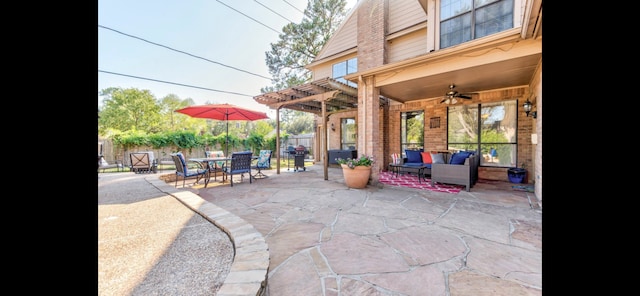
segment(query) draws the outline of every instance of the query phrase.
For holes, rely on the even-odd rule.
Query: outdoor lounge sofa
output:
[[[338,163],[335,158],[340,158],[345,159],[349,158],[353,159],[357,158],[357,150],[353,149],[354,150],[344,150],[335,149],[331,150],[328,150],[329,164],[333,164],[337,165]]]
[[[447,163],[432,163],[431,170],[431,182],[432,186],[437,182],[441,183],[463,185],[466,187],[467,193],[473,185],[477,182],[478,176],[479,157],[472,153],[462,151],[453,154]]]
[[[439,152],[423,152],[419,150],[404,150],[407,157],[403,158],[402,166],[398,168],[399,172],[406,173],[418,173],[421,167],[423,175],[430,175],[432,187],[435,182],[460,185],[466,186],[466,191],[470,191],[470,189],[476,182],[478,178],[478,173],[479,159],[475,152],[465,151],[460,151],[452,154]]]

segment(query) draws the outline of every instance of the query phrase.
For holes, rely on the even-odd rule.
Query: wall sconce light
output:
[[[534,119],[537,118],[537,111],[531,111],[532,107],[532,103],[531,103],[528,98],[527,100],[523,105],[523,107],[527,117],[531,114],[531,115]]]
[[[331,123],[331,130],[334,131],[335,131],[335,128],[334,123]]]

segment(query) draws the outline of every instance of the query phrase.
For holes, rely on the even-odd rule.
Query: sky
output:
[[[196,104],[217,103],[229,103],[265,113],[275,119],[275,111],[254,101],[253,97],[259,95],[261,87],[271,86],[270,76],[265,60],[270,44],[278,41],[282,27],[291,22],[300,23],[308,0],[99,0],[98,5],[98,92],[109,87],[132,88],[150,91],[157,100],[174,93],[181,99],[192,98]],[[352,9],[358,0],[347,0],[346,11]],[[98,104],[102,105],[103,97],[98,95]]]

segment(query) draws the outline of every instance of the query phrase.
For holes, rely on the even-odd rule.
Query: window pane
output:
[[[415,150],[424,149],[424,111],[420,110],[419,111],[403,112],[401,114],[401,152],[405,158],[405,149],[410,149]]]
[[[355,120],[355,118],[343,118],[341,124],[341,149],[346,150],[352,150],[351,147],[355,150],[357,141],[357,130]]]
[[[475,105],[452,106],[448,108],[448,122],[447,126],[448,140],[448,150],[480,151],[480,166],[515,167],[517,158],[517,100]],[[478,130],[481,130],[478,137]]]
[[[514,161],[516,158],[517,144],[493,144],[484,146],[483,145],[480,161],[480,166],[507,167],[515,167]]]
[[[487,104],[482,104],[482,130],[483,142],[502,143],[512,143],[516,141],[516,126],[517,122],[516,118],[517,106],[517,101],[513,100],[503,102]],[[489,142],[489,137],[491,138]]]
[[[346,61],[344,62],[338,63],[333,65],[332,78],[338,78],[342,77],[347,74],[346,71]]]
[[[494,2],[501,1],[499,0],[474,0],[474,7],[477,8],[478,8],[484,5]]]
[[[468,151],[471,150],[476,151],[478,146],[478,109],[477,105],[463,105],[459,106],[453,106],[448,108],[448,150],[464,150]]]
[[[485,36],[495,33],[500,32],[513,27],[513,5],[512,1],[502,1],[476,10],[475,38],[479,38]]]
[[[357,83],[352,82],[345,79],[344,80],[344,76],[348,74],[357,72],[357,58],[354,58],[332,65],[332,77],[338,81],[349,85],[357,88]]]
[[[357,72],[357,58],[353,58],[348,60],[347,61],[347,67],[346,74],[349,74]]]
[[[471,11],[472,7],[472,0],[442,0],[441,3],[440,16],[442,20],[444,20],[457,15],[467,12]]]
[[[441,23],[441,48],[445,48],[454,45],[462,43],[468,41],[472,39],[471,30],[471,13],[464,15]]]
[[[512,28],[513,28],[513,14],[514,0],[442,0],[440,8],[440,48],[445,48]]]
[[[517,147],[517,100],[510,101],[482,104],[481,149],[482,155],[481,164],[489,166],[494,166],[511,167],[515,166]]]

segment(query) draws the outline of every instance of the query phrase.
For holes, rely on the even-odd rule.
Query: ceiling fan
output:
[[[455,104],[458,102],[458,98],[463,99],[472,99],[472,97],[468,95],[464,94],[461,94],[454,90],[455,86],[456,85],[452,84],[450,85],[449,86],[449,91],[445,93],[443,100],[439,103],[451,104]]]

